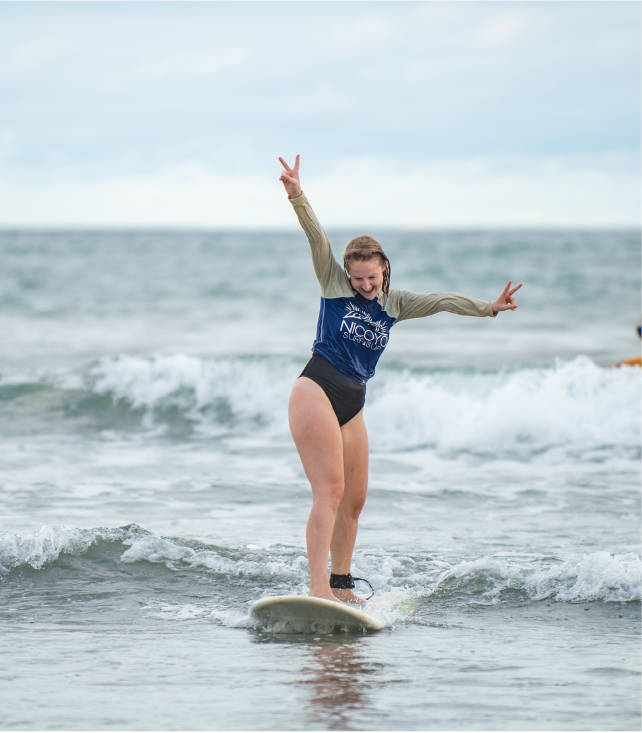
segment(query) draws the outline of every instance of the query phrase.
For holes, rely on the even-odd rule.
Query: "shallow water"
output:
[[[397,325],[376,376],[368,386],[366,414],[371,446],[370,485],[351,572],[369,579],[377,591],[368,611],[389,625],[376,635],[278,633],[257,627],[248,614],[251,603],[262,596],[306,592],[304,528],[311,497],[287,431],[287,395],[310,350],[319,298],[300,234],[7,232],[0,235],[3,332],[0,341],[0,628],[0,729],[463,730],[620,730],[640,727],[640,371],[604,367],[638,350],[639,234],[622,232],[388,233],[396,286],[495,297],[508,277],[525,280],[518,311],[491,320],[442,315]],[[229,275],[249,266],[252,289]]]

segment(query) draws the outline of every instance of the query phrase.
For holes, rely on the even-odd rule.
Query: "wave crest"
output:
[[[569,362],[558,361],[554,367],[485,374],[469,372],[452,372],[421,375],[407,374],[401,378],[388,379],[373,392],[368,410],[369,421],[378,426],[372,445],[397,450],[415,446],[429,446],[443,453],[464,451],[525,456],[561,448],[566,452],[606,451],[609,447],[638,455],[640,438],[640,417],[638,407],[640,396],[639,371],[600,368],[584,356]]]
[[[421,557],[382,555],[363,556],[355,561],[355,573],[363,573],[373,582],[378,594],[393,592],[410,587],[417,589],[420,596],[454,602],[490,604],[517,597],[535,601],[547,599],[565,602],[627,602],[641,600],[642,562],[640,556],[633,553],[613,554],[604,550],[580,556],[563,559],[530,560],[520,563],[499,558],[485,557],[448,566],[444,562]],[[222,579],[248,580],[253,585],[284,588],[284,592],[305,592],[307,577],[307,561],[302,549],[279,546],[266,548],[224,547],[193,542],[185,539],[160,537],[134,524],[121,527],[86,529],[50,526],[26,533],[0,535],[0,575],[26,568],[41,571],[58,562],[64,554],[85,558],[88,574],[93,576],[93,564],[107,558],[127,564],[145,562],[177,572],[202,571]]]
[[[451,597],[460,594],[477,596],[482,602],[494,603],[512,592],[534,601],[549,599],[568,602],[581,602],[594,601],[617,602],[639,601],[641,597],[642,573],[642,562],[640,556],[633,553],[613,554],[603,551],[598,551],[578,558],[546,566],[529,564],[520,566],[496,559],[486,557],[456,565],[443,573],[431,590],[430,595]]]
[[[366,411],[372,447],[378,451],[429,449],[445,454],[466,452],[523,458],[550,452],[564,456],[638,458],[640,448],[639,369],[602,369],[584,356],[546,368],[525,368],[507,372],[442,371],[398,370],[384,365],[368,388]],[[170,356],[139,357],[123,355],[103,358],[86,370],[63,375],[43,375],[35,381],[5,377],[0,382],[0,405],[15,424],[31,411],[47,412],[57,405],[67,418],[119,431],[145,429],[161,433],[171,431],[217,435],[238,432],[266,440],[288,438],[287,401],[292,384],[302,364],[283,357],[262,357],[205,359],[179,354]]]

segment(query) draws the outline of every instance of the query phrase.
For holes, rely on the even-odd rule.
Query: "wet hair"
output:
[[[360,235],[349,242],[346,246],[344,253],[344,270],[349,279],[350,276],[348,267],[350,262],[359,261],[368,261],[375,258],[378,258],[383,269],[383,283],[382,290],[387,295],[389,291],[391,269],[389,260],[379,242],[369,235]]]

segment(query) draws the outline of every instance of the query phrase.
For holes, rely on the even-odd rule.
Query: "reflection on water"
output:
[[[256,643],[263,643],[296,646],[300,652],[299,665],[291,670],[292,674],[289,685],[301,686],[308,701],[303,712],[307,724],[318,730],[362,730],[367,728],[356,724],[356,720],[371,719],[373,711],[373,694],[384,687],[383,664],[368,660],[363,652],[367,653],[369,639],[353,632],[336,633],[326,638],[299,633],[276,633],[263,629],[255,629],[253,633]]]
[[[310,653],[310,662],[301,669],[302,677],[299,684],[307,686],[309,691],[309,709],[306,716],[311,724],[322,724],[324,728],[332,730],[350,730],[349,719],[354,711],[365,711],[370,705],[371,690],[383,684],[372,676],[381,670],[383,665],[368,661],[361,655],[359,642],[343,643],[329,640],[316,642],[307,646]]]

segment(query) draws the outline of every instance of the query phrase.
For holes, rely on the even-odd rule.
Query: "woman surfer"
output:
[[[452,293],[420,294],[404,290],[390,289],[390,263],[380,244],[366,234],[353,240],[346,246],[342,268],[334,259],[329,242],[301,188],[299,177],[300,155],[292,167],[279,157],[284,170],[279,177],[310,244],[314,269],[321,287],[321,303],[312,357],[295,383],[289,400],[289,421],[291,432],[312,490],[312,506],[306,528],[307,549],[310,574],[309,595],[330,600],[364,603],[353,591],[354,583],[350,571],[360,513],[365,503],[368,479],[368,442],[363,413],[367,380],[373,376],[376,364],[386,346],[391,326],[405,319],[427,316],[442,311],[474,316],[496,316],[497,312],[518,308],[512,296],[524,283],[511,288],[512,281],[508,282],[495,302],[488,302]],[[333,572],[328,580],[327,563],[330,554]]]

